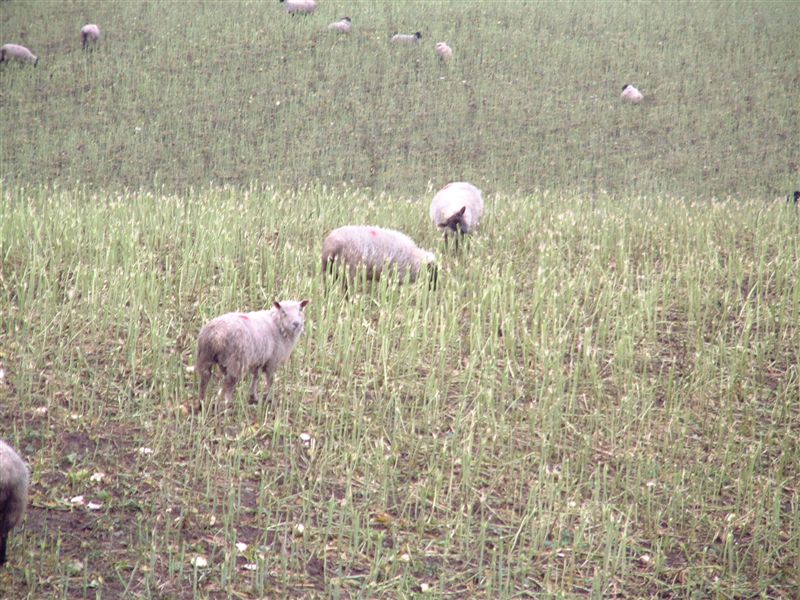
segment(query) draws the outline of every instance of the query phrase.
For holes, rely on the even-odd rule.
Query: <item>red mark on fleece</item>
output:
[[[249,320],[249,317],[245,314],[241,314],[238,316],[244,320]]]
[[[376,230],[372,229],[369,232],[372,237],[376,237],[378,236],[378,232]]]

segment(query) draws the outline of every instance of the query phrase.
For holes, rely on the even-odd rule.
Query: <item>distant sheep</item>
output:
[[[338,21],[332,23],[328,25],[328,29],[340,33],[350,33],[352,25],[350,17],[344,17]]]
[[[82,47],[85,51],[90,43],[96,43],[100,39],[101,33],[99,27],[95,24],[86,24],[81,29],[81,35]]]
[[[442,61],[449,61],[453,56],[453,51],[451,47],[447,43],[443,42],[436,43],[435,49],[436,53]]]
[[[284,6],[286,10],[289,14],[312,14],[316,9],[316,0],[278,0],[285,5]]]
[[[390,271],[402,280],[416,281],[422,266],[435,263],[435,256],[430,252],[420,249],[410,237],[398,231],[370,226],[344,226],[330,232],[323,242],[322,261],[323,273],[334,273],[337,263],[348,269],[348,281],[353,284],[358,268],[363,266],[367,281],[378,281],[383,271]],[[435,268],[430,274],[435,284]]]
[[[38,63],[38,57],[31,52],[28,48],[17,44],[5,44],[0,49],[0,63],[4,62],[7,60],[17,60],[17,61],[30,63],[36,66]]]
[[[630,84],[625,84],[623,87],[623,91],[621,95],[622,99],[632,103],[637,104],[643,100],[644,96],[637,88]]]
[[[396,33],[391,37],[390,42],[397,44],[417,44],[423,35],[419,31],[413,34],[406,34]]]
[[[468,234],[474,231],[483,215],[484,207],[481,191],[472,184],[465,182],[452,182],[435,194],[430,207],[430,217],[434,224],[446,235],[451,232],[455,234]]]
[[[10,531],[19,524],[25,512],[27,505],[29,480],[28,467],[12,447],[0,440],[0,566],[6,562],[7,537]]]
[[[201,408],[214,365],[219,365],[223,378],[223,395],[226,402],[231,402],[237,384],[248,372],[252,374],[250,396],[253,401],[257,401],[257,391],[260,372],[264,372],[267,382],[267,393],[272,385],[276,370],[288,360],[304,329],[304,310],[309,300],[274,302],[271,310],[243,313],[236,312],[224,314],[209,321],[199,332],[196,370],[201,378],[197,410]]]

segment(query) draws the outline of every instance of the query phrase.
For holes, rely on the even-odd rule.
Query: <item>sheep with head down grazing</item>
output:
[[[328,25],[328,29],[335,32],[340,33],[346,34],[350,32],[352,27],[351,19],[345,16],[345,17]]]
[[[0,440],[0,566],[6,562],[7,537],[10,531],[19,524],[23,517],[27,506],[29,480],[28,467],[12,447]]]
[[[15,60],[21,62],[33,64],[35,67],[38,63],[38,57],[31,52],[28,48],[17,44],[5,44],[0,49],[0,63],[10,60]]]
[[[415,34],[411,34],[396,33],[390,37],[390,42],[394,44],[418,44],[422,36],[421,32],[417,31]]]
[[[316,0],[278,0],[285,5],[284,6],[286,10],[289,14],[312,14],[316,9]]]
[[[330,232],[323,242],[322,263],[323,274],[333,274],[338,266],[347,269],[349,283],[353,285],[359,268],[364,268],[366,281],[378,281],[384,273],[396,275],[401,281],[407,279],[412,282],[416,280],[422,268],[428,265],[432,267],[431,276],[435,284],[435,255],[421,249],[407,235],[395,230],[371,226],[351,226],[339,227]]]
[[[252,401],[256,401],[260,373],[265,373],[268,392],[278,368],[287,361],[303,332],[305,319],[304,310],[309,300],[274,302],[271,310],[244,313],[236,312],[224,314],[209,321],[199,332],[196,370],[200,377],[200,386],[197,410],[201,408],[214,365],[218,365],[223,375],[223,395],[226,402],[231,402],[237,383],[249,372],[252,376],[250,395]]]
[[[441,60],[445,62],[449,61],[453,56],[453,51],[451,47],[447,43],[443,42],[438,42],[435,47],[436,53]]]
[[[644,98],[643,94],[634,86],[630,84],[625,84],[623,87],[623,91],[621,95],[621,98],[631,103],[637,104],[641,102]]]
[[[81,35],[82,47],[85,51],[89,45],[97,43],[101,37],[100,28],[95,24],[86,24],[81,29]]]
[[[450,232],[455,235],[469,234],[473,232],[482,218],[484,211],[484,204],[481,192],[478,188],[467,182],[453,182],[448,184],[435,195],[431,203],[429,214],[434,225],[447,236]]]

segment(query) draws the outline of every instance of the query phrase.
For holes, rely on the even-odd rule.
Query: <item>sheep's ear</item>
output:
[[[465,214],[466,206],[463,206],[461,210],[458,213],[459,216],[463,216]]]
[[[274,308],[279,309],[277,310],[282,310],[282,308],[279,302],[275,301],[273,303]]]
[[[309,304],[309,300],[307,299],[303,299],[300,303],[300,308],[303,309]]]

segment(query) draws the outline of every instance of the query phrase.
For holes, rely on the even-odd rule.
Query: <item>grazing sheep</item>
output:
[[[344,17],[338,21],[332,23],[328,25],[328,29],[340,33],[349,33],[352,26],[350,17]]]
[[[400,44],[417,44],[423,35],[419,31],[413,34],[406,34],[396,33],[390,38],[391,43]]]
[[[481,191],[472,184],[465,182],[452,182],[437,192],[432,201],[430,208],[430,217],[433,222],[446,236],[450,232],[457,234],[468,234],[473,232],[483,215],[484,207]]]
[[[5,44],[0,49],[0,63],[4,62],[7,60],[14,60],[31,63],[35,66],[38,64],[38,57],[31,52],[28,48],[17,44]]]
[[[322,263],[323,274],[335,272],[337,261],[348,269],[348,278],[351,285],[354,281],[358,267],[363,265],[367,281],[378,281],[385,268],[403,280],[407,277],[412,282],[416,280],[422,266],[436,262],[434,254],[419,248],[411,238],[398,231],[370,226],[344,226],[331,231],[323,242]],[[430,275],[435,285],[435,268]]]
[[[643,100],[644,96],[637,88],[630,84],[625,84],[623,87],[623,91],[621,95],[621,98],[635,104],[637,104]]]
[[[316,9],[316,0],[278,0],[285,5],[284,6],[286,10],[289,14],[312,14]]]
[[[218,364],[223,375],[223,395],[226,402],[231,401],[238,381],[249,371],[253,377],[250,389],[250,398],[257,402],[258,381],[261,370],[266,376],[268,392],[272,384],[276,370],[287,361],[304,328],[304,310],[309,300],[274,302],[273,309],[246,313],[233,312],[214,318],[205,325],[199,333],[196,369],[200,376],[200,388],[197,409],[201,408],[214,365]]]
[[[449,61],[453,56],[453,51],[451,47],[447,43],[443,42],[438,42],[435,47],[436,53],[442,61]]]
[[[0,439],[0,566],[6,562],[6,556],[7,538],[10,531],[19,524],[25,512],[28,494],[29,478],[27,466],[16,452],[8,445]]]
[[[797,206],[800,201],[800,190],[795,190],[792,195],[788,196],[787,198],[787,202],[793,202]]]
[[[99,27],[95,24],[86,24],[80,29],[81,33],[82,47],[85,51],[90,43],[95,43],[99,40],[101,35]]]

